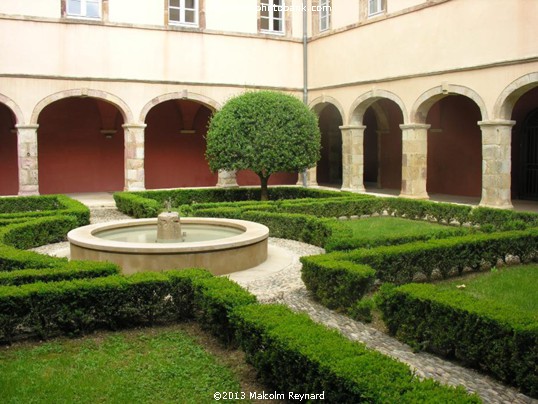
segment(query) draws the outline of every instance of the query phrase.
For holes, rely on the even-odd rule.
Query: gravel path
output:
[[[292,256],[292,263],[273,275],[251,280],[237,280],[240,284],[256,295],[261,302],[274,302],[286,304],[293,310],[306,313],[315,321],[338,330],[349,339],[363,342],[369,347],[399,360],[409,365],[419,377],[432,378],[449,385],[463,385],[467,390],[478,394],[485,403],[505,403],[538,404],[538,401],[519,393],[515,389],[506,386],[487,376],[424,352],[415,353],[406,345],[366,324],[356,321],[327,309],[313,301],[300,278],[301,265],[299,260],[300,256],[324,253],[323,249],[295,241],[270,238],[269,244],[288,250]],[[128,218],[116,210],[103,208],[96,209],[91,208],[91,223],[97,223]],[[54,255],[59,251],[68,252],[67,242],[41,247],[33,250],[43,253]]]

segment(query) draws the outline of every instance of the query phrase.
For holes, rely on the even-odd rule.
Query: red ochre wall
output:
[[[124,186],[124,151],[123,120],[117,108],[100,100],[89,98],[68,98],[56,102],[46,107],[39,116],[38,143],[39,155],[38,159],[39,169],[39,190],[41,194],[116,191],[122,190]],[[109,139],[99,132],[104,129],[108,130],[117,129],[116,133]]]
[[[18,195],[18,169],[17,146],[17,134],[12,132],[15,126],[15,119],[10,109],[4,105],[0,103],[0,195]]]
[[[218,175],[211,172],[205,157],[207,124],[212,112],[202,105],[191,101],[177,100],[170,100],[162,103],[154,107],[148,114],[146,121],[147,127],[145,131],[145,165],[146,189],[215,186],[218,180]],[[195,134],[180,134],[181,129],[194,130]]]
[[[294,185],[298,182],[298,177],[297,173],[285,173],[281,172],[279,173],[274,173],[269,179],[268,185]],[[238,185],[243,186],[259,186],[260,182],[259,177],[253,172],[249,170],[242,170],[237,172],[237,181]]]
[[[473,101],[463,96],[448,96],[435,103],[429,111],[426,122],[431,125],[428,135],[427,184],[427,192],[436,193],[479,197],[481,193],[482,159],[481,132],[477,122],[481,120],[480,110]],[[441,129],[440,133],[435,131]]]
[[[516,103],[514,107],[511,119],[517,122],[516,123],[512,130],[512,198],[516,199],[519,198],[519,185],[521,170],[520,164],[521,158],[521,152],[522,132],[524,124],[528,114],[535,109],[538,108],[538,88],[534,88],[523,95]]]

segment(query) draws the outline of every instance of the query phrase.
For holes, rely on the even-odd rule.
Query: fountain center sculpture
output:
[[[157,243],[164,243],[179,242],[183,241],[183,235],[181,229],[181,223],[180,218],[178,212],[172,212],[164,212],[158,215],[157,228]]]

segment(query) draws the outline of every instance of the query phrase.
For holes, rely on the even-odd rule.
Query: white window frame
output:
[[[322,32],[330,29],[330,17],[331,11],[330,0],[320,0],[319,3],[320,8],[319,15],[319,31]]]
[[[383,5],[383,0],[368,0],[368,17],[375,16],[380,14],[384,12]]]
[[[278,34],[285,34],[285,0],[260,0],[260,21],[267,20],[268,22],[268,28],[266,29],[261,28],[261,32],[267,33]],[[281,22],[281,29],[279,30],[274,29],[276,20]],[[267,6],[268,17],[264,17],[262,14],[265,9]],[[282,11],[275,8],[277,7],[282,7]],[[280,17],[274,15],[280,13]],[[281,4],[274,4],[278,2]]]
[[[94,20],[102,18],[102,0],[79,0],[80,4],[80,13],[75,13],[73,9],[73,5],[72,4],[73,0],[66,0],[66,14],[68,17],[72,17],[86,19],[94,19]],[[98,16],[88,16],[87,7],[88,3],[92,4],[97,4],[98,8]]]
[[[199,0],[194,0],[194,8],[185,8],[185,0],[179,0],[179,7],[173,6],[170,4],[170,0],[168,0],[168,20],[170,25],[197,27],[199,26]],[[170,11],[173,9],[179,11],[179,15],[180,19],[179,20],[172,20]],[[194,17],[194,22],[186,21],[186,11],[193,11]]]

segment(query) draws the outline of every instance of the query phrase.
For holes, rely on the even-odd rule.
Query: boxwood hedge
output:
[[[538,363],[538,319],[534,316],[509,309],[494,302],[481,300],[459,290],[442,290],[431,284],[409,284],[395,288],[387,285],[381,288],[379,305],[390,333],[410,345],[462,361],[467,365],[491,374],[505,383],[520,387],[522,391],[534,397],[538,397],[538,375],[536,367]]]

